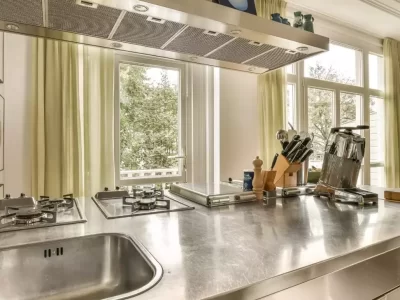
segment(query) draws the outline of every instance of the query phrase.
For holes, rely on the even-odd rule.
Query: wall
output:
[[[305,14],[308,13],[312,14],[315,19],[314,25],[315,33],[329,38],[333,41],[353,46],[354,47],[367,49],[373,53],[382,54],[382,45],[383,43],[382,38],[368,32],[358,30],[361,28],[356,28],[335,18],[330,17],[327,15],[319,13],[318,12],[293,3],[288,3],[286,13],[287,17],[293,22],[293,15],[295,11],[301,11]]]
[[[221,181],[226,181],[230,177],[234,179],[242,179],[244,169],[253,169],[252,162],[259,153],[260,146],[259,141],[259,123],[257,107],[257,75],[236,71],[221,69],[220,72],[220,175]]]
[[[5,33],[4,46],[4,79],[5,117],[5,161],[4,178],[5,192],[17,197],[22,191],[28,195],[31,193],[31,186],[30,177],[31,173],[30,142],[30,130],[29,101],[30,89],[29,80],[31,73],[31,59],[32,53],[30,49],[30,45],[32,38],[20,35]]]

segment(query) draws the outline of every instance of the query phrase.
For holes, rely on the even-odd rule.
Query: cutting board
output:
[[[385,191],[384,194],[385,201],[386,200],[398,202],[400,202],[400,192],[392,191]]]

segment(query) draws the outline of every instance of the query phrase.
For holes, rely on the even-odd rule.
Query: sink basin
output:
[[[0,284],[1,288],[0,299],[111,299],[115,300],[129,298],[144,292],[154,286],[162,277],[162,267],[142,245],[127,236],[119,234],[99,234],[74,238],[50,241],[0,249]]]

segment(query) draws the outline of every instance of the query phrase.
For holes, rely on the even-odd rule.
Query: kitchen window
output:
[[[364,136],[369,147],[366,152],[359,183],[384,186],[384,150],[382,149],[384,132],[383,131],[383,89],[384,85],[383,62],[382,56],[371,52],[367,49],[361,49],[333,42],[330,46],[330,51],[310,58],[286,68],[288,82],[287,87],[289,91],[294,85],[298,85],[294,96],[287,97],[290,104],[286,106],[293,111],[287,110],[287,121],[293,121],[292,115],[296,116],[296,128],[315,133],[314,146],[314,153],[310,159],[310,165],[318,168],[322,167],[324,151],[324,146],[329,135],[330,128],[336,126],[353,126],[361,124],[370,124],[370,130],[359,132]],[[294,105],[292,99],[296,99]]]
[[[304,73],[305,77],[350,85],[362,86],[362,75],[361,77],[362,70],[361,66],[362,62],[362,51],[345,47],[331,43],[329,52],[324,53],[310,58],[304,61]]]
[[[291,124],[295,124],[295,113],[296,93],[296,84],[290,83],[291,84],[287,84],[286,95],[286,118],[287,122]],[[290,126],[287,124],[288,130]]]
[[[326,140],[327,140],[332,126],[332,122],[334,99],[334,92],[335,91],[311,87],[307,89],[308,109],[308,132],[314,133],[313,148],[314,152],[310,159],[310,165],[321,169],[323,160]]]
[[[120,185],[139,184],[162,182],[185,181],[185,117],[186,84],[185,79],[185,64],[181,63],[139,56],[127,56],[117,55],[116,59],[115,82],[115,147],[116,183]]]

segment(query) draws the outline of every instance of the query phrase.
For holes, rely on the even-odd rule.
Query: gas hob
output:
[[[21,194],[20,197],[13,198],[7,194],[5,199],[0,200],[0,232],[30,229],[71,224],[87,222],[86,220],[81,212],[78,201],[74,198],[72,194],[65,195],[60,198],[51,198],[47,196],[41,196],[39,200],[36,200],[32,197],[28,197],[24,194]]]
[[[189,210],[194,208],[168,197],[164,195],[164,189],[157,189],[153,187],[147,187],[135,189],[130,192],[122,190],[117,187],[115,191],[110,191],[107,187],[103,191],[96,194],[92,199],[102,212],[107,219],[138,216],[159,213],[164,213],[178,211]]]

